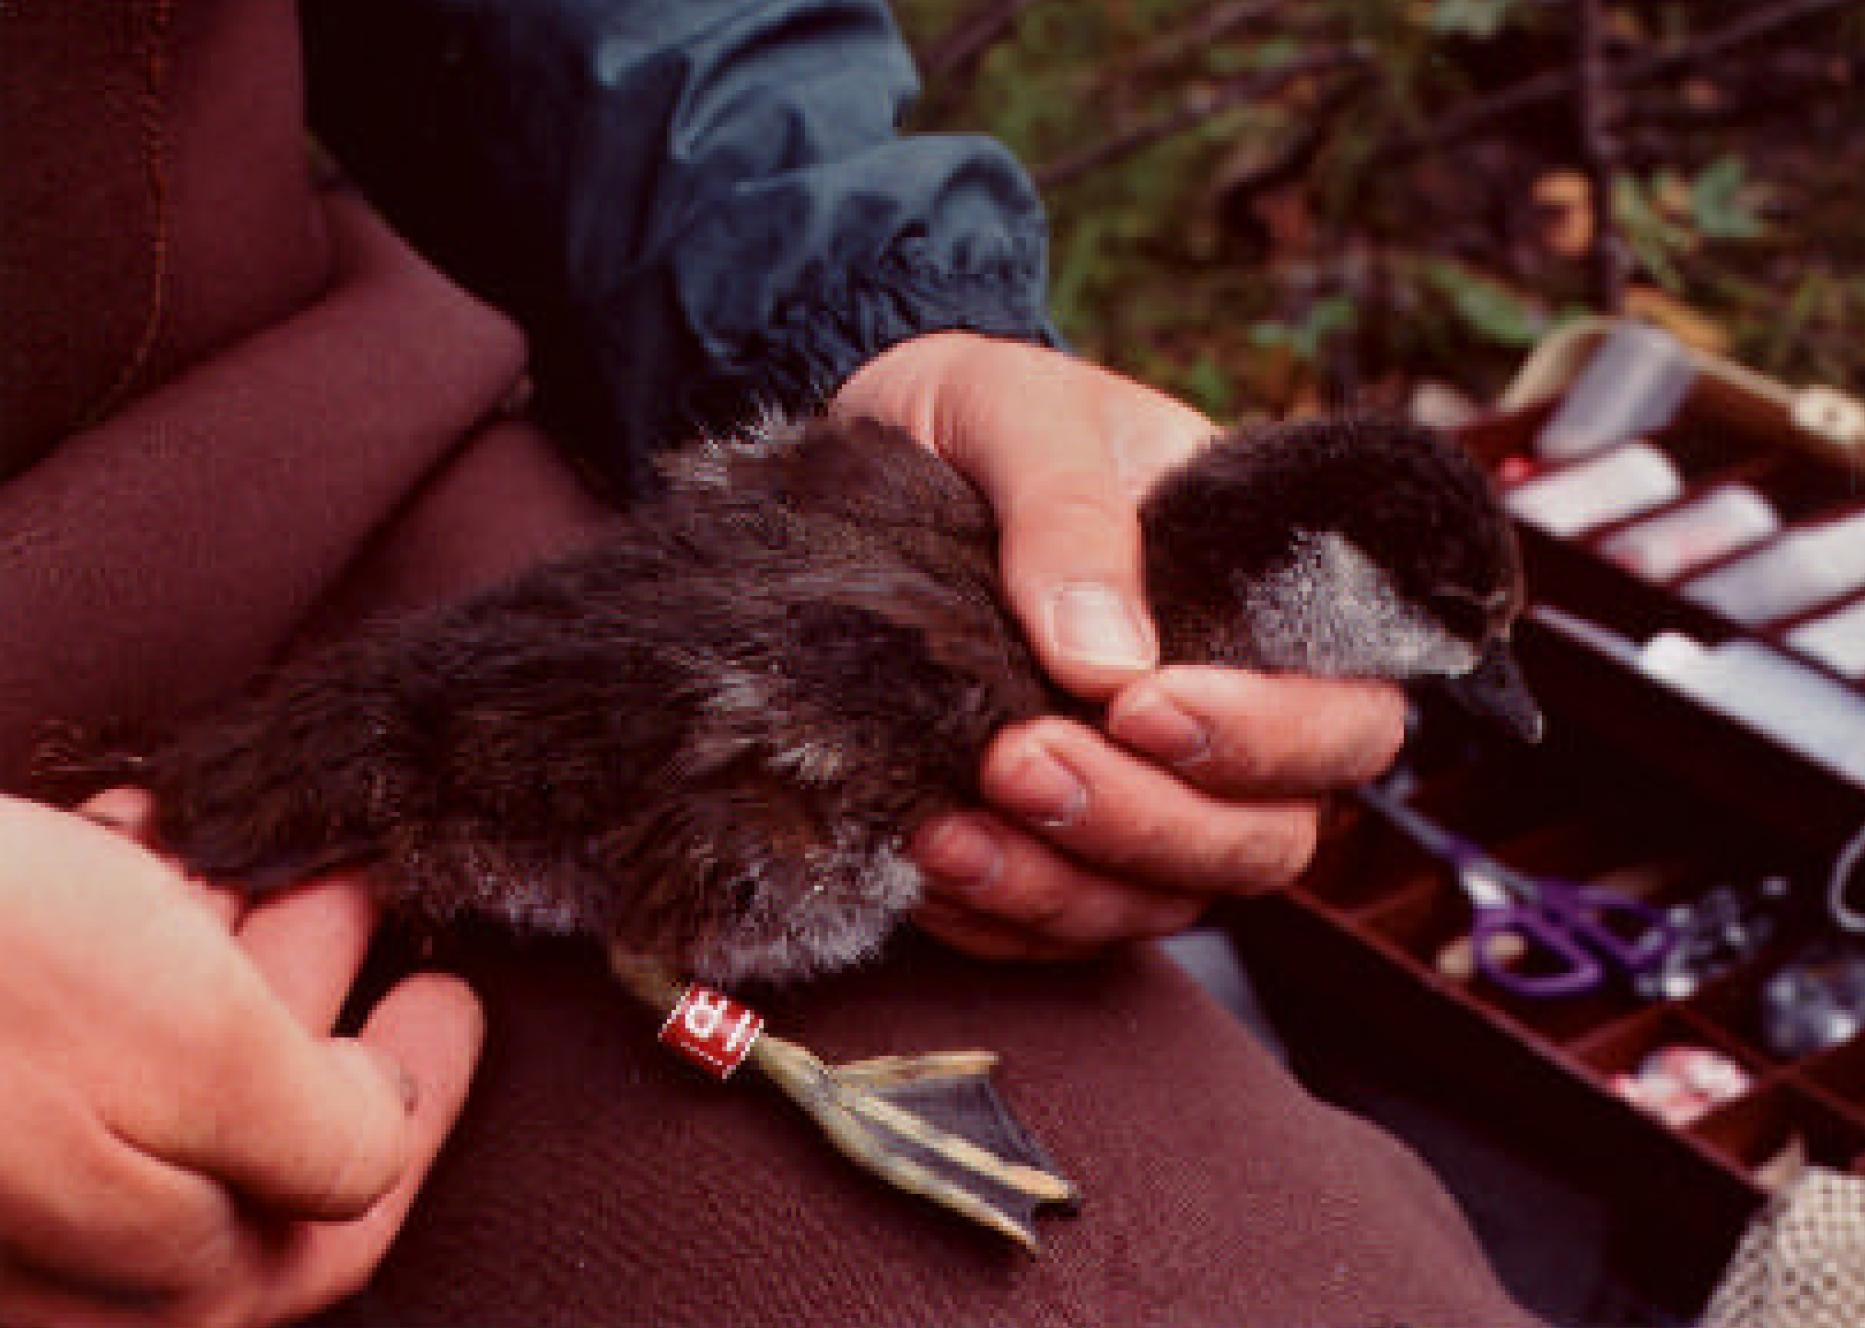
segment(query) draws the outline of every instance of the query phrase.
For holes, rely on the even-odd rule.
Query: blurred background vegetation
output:
[[[1608,310],[1645,316],[1696,344],[1790,381],[1865,386],[1865,0],[895,0],[928,86],[915,127],[987,131],[1007,141],[1038,178],[1053,218],[1052,306],[1064,331],[1083,353],[1188,397],[1221,418],[1352,401],[1396,410],[1420,398],[1491,402],[1531,346],[1567,317]]]

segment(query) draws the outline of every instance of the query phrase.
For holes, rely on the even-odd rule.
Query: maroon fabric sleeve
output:
[[[298,631],[289,649],[300,650],[356,629],[359,623],[379,615],[407,613],[452,600],[505,579],[542,560],[566,552],[597,537],[611,513],[572,472],[549,437],[529,420],[507,417],[488,425],[428,474],[370,540]]]
[[[1042,1253],[1034,1259],[853,1169],[782,1099],[747,1073],[718,1085],[657,1047],[654,1019],[617,991],[592,953],[568,944],[471,943],[454,959],[488,1001],[489,1043],[467,1112],[369,1294],[329,1315],[329,1323],[593,1325],[967,1325],[1163,1324],[1510,1325],[1533,1322],[1498,1286],[1454,1203],[1410,1152],[1369,1125],[1310,1099],[1269,1054],[1152,946],[1136,946],[1091,964],[1051,969],[970,962],[917,938],[905,938],[879,966],[760,1003],[777,1034],[802,1040],[832,1060],[976,1046],[1001,1052],[1000,1088],[1085,1195],[1078,1215],[1039,1218]]]
[[[322,300],[198,365],[58,449],[0,491],[0,787],[17,781],[28,752],[49,720],[144,724],[218,699],[265,664],[410,488],[511,393],[523,366],[517,330],[419,262],[358,200],[336,197],[327,209],[337,260],[335,284]]]
[[[293,0],[113,0],[109,3],[31,3],[0,6],[0,362],[0,478],[6,478],[65,439],[193,363],[307,306],[331,280],[329,242],[305,164],[304,91]]]

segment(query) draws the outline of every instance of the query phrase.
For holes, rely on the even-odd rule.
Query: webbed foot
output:
[[[989,1080],[997,1056],[985,1051],[960,1051],[908,1057],[888,1056],[831,1066],[797,1043],[765,1034],[749,1044],[747,1059],[813,1119],[843,1155],[898,1189],[926,1199],[1005,1236],[1032,1253],[1038,1246],[1032,1223],[1036,1210],[1046,1204],[1075,1204],[1079,1197],[1073,1185],[1054,1171],[1052,1162],[1012,1115]],[[631,991],[664,1015],[679,1008],[687,988],[658,965],[618,951],[610,956],[613,969]]]

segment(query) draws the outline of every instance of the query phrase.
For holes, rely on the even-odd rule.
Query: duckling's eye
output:
[[[724,894],[733,915],[738,916],[749,914],[758,900],[759,883],[756,877],[748,872],[729,879],[724,886]]]

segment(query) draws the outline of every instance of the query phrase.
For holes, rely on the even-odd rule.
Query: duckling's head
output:
[[[1508,635],[1521,605],[1520,560],[1511,526],[1487,476],[1464,448],[1429,429],[1403,422],[1355,418],[1260,426],[1225,435],[1158,482],[1143,504],[1148,594],[1170,659],[1217,662],[1275,671],[1413,681],[1441,678],[1461,701],[1532,741],[1543,723],[1508,650]]]

